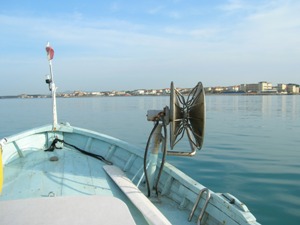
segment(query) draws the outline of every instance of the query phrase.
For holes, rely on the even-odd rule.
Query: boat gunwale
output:
[[[126,142],[108,135],[82,128],[74,127],[67,124],[60,124],[54,132],[52,129],[52,125],[45,125],[41,127],[31,129],[17,134],[1,140],[0,144],[5,148],[5,145],[32,135],[44,133],[66,133],[77,134],[103,141],[116,146],[125,150],[139,157],[143,158],[143,154],[142,149],[138,147]],[[222,197],[222,194],[216,193],[210,190],[212,197],[209,203],[208,208],[209,212],[210,205],[217,208],[219,204],[224,205],[220,211],[222,212],[230,218],[241,224],[248,224],[245,222],[254,222],[251,224],[258,224],[255,218],[250,211],[243,212],[226,200],[226,198]],[[166,162],[164,168],[164,172],[176,180],[186,189],[190,191],[190,195],[182,194],[181,198],[187,198],[191,202],[198,197],[197,195],[201,189],[206,188],[204,186],[187,175],[178,169],[174,166]],[[168,199],[171,196],[165,195]],[[205,201],[203,196],[201,201]],[[200,203],[198,209],[202,205],[204,205]],[[176,202],[173,198],[172,201]]]

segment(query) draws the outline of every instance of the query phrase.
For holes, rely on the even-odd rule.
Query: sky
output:
[[[102,91],[168,88],[173,80],[176,87],[194,87],[200,80],[205,87],[227,86],[264,81],[271,82],[274,86],[280,83],[300,83],[300,0],[206,0],[147,0],[143,1],[121,0],[112,1],[84,0],[47,1],[13,0],[7,1],[1,0],[0,15],[0,95],[36,94],[49,93],[48,87],[45,82],[45,77],[49,72],[49,66],[46,55],[45,46],[49,41],[55,52],[53,62],[53,73],[58,92],[79,90],[84,91]]]

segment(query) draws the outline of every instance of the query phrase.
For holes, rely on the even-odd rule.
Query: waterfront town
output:
[[[262,82],[247,84],[243,84],[231,86],[224,87],[220,86],[214,87],[205,87],[205,94],[235,94],[258,95],[295,95],[300,94],[299,89],[299,84],[294,84],[290,83],[288,84],[284,84],[280,83],[275,86],[270,82],[262,81]],[[164,88],[162,89],[140,89],[129,91],[130,90],[116,91],[81,91],[65,92],[57,93],[57,97],[69,98],[72,97],[86,97],[109,96],[151,96],[170,95],[170,88]],[[14,96],[0,96],[0,98],[45,98],[50,97],[50,95],[34,94],[21,94]],[[176,88],[183,94],[188,94],[191,88]]]

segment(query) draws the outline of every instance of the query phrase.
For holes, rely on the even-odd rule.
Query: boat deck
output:
[[[113,197],[99,196],[77,196],[73,197],[40,198],[38,198],[20,200],[4,201],[0,203],[0,223],[7,225],[22,225],[26,224],[35,225],[58,225],[65,224],[80,225],[84,224],[95,225],[103,224],[110,225],[118,225],[122,220],[122,224],[130,225],[134,225],[136,224],[129,211],[125,203],[118,199]],[[107,207],[109,204],[111,207]],[[111,208],[115,209],[111,210]]]
[[[108,196],[112,196],[122,200],[126,203],[137,224],[148,224],[140,212],[128,198],[119,188],[109,176],[102,167],[106,164],[99,160],[83,154],[76,150],[64,146],[62,149],[55,149],[54,152],[46,152],[42,150],[28,150],[23,152],[24,157],[19,157],[17,154],[14,159],[10,160],[9,164],[5,165],[5,179],[2,193],[0,200],[11,200],[46,197],[75,196],[89,195]],[[174,224],[182,219],[187,220],[186,214],[178,214],[178,211],[172,209],[174,206],[166,199],[162,198],[158,201],[153,199],[152,203],[158,207],[166,215],[171,214],[170,221]],[[58,159],[53,161],[53,158]],[[163,202],[167,204],[161,204]]]
[[[42,150],[28,150],[23,153],[25,157],[17,157],[9,162],[9,164],[5,165],[5,173],[3,190],[0,196],[0,200],[9,200],[35,198],[48,197],[93,195],[108,196],[113,196],[120,199],[126,203],[137,224],[147,224],[140,212],[135,207],[109,177],[103,169],[104,163],[96,159],[83,154],[73,149],[63,147],[63,149],[57,149],[53,152],[46,152]],[[58,160],[51,161],[56,156]]]
[[[14,160],[5,166],[5,178],[3,194],[0,199],[15,199],[28,198],[28,196],[35,197],[60,196],[79,195],[100,195],[113,196],[114,194],[106,174],[102,167],[104,163],[100,161],[65,147],[52,152],[38,151],[26,151],[26,157],[19,157]],[[51,157],[57,157],[58,161],[51,161]],[[4,191],[6,188],[10,190],[9,192]]]

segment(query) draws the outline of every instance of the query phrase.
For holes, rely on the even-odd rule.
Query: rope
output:
[[[56,138],[55,138],[49,148],[43,151],[54,151],[54,149],[61,149],[61,147],[57,147],[56,144],[58,142],[64,143],[64,144],[72,147],[77,150],[83,154],[84,154],[99,160],[109,165],[113,165],[113,163],[105,159],[103,156],[89,152],[86,151],[81,149],[76,146],[66,142],[63,140]]]
[[[150,141],[153,135],[153,134],[159,123],[159,121],[157,120],[148,138],[148,139],[145,150],[144,157],[144,171],[145,177],[147,188],[147,197],[150,197],[150,187],[149,180],[147,172],[147,155],[149,147]]]
[[[156,194],[158,197],[158,186],[161,175],[163,170],[164,164],[166,160],[167,146],[167,127],[165,123],[164,117],[163,116],[162,120],[164,131],[164,139],[163,152],[162,161],[161,163],[159,172],[157,178],[156,184],[155,186]]]
[[[157,178],[157,180],[155,186],[156,195],[158,196],[158,186],[159,182],[163,169],[166,157],[167,149],[167,126],[165,123],[165,114],[162,112],[160,112],[154,120],[156,121],[156,122],[148,138],[148,139],[145,150],[144,157],[144,171],[147,188],[147,195],[149,198],[151,193],[150,191],[150,187],[149,180],[147,172],[146,163],[147,165],[147,157],[149,148],[149,144],[154,132],[158,125],[161,120],[163,125],[164,131],[164,138],[163,153],[162,160]]]

